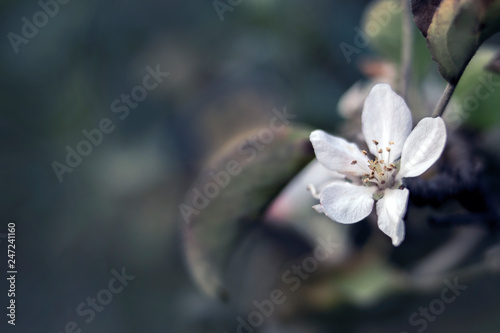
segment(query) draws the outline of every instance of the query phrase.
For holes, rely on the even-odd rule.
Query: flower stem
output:
[[[401,65],[401,74],[400,91],[403,98],[407,101],[408,89],[411,76],[411,69],[413,49],[413,22],[411,10],[411,5],[409,0],[402,0],[403,4],[402,21],[402,42]]]
[[[450,100],[455,89],[456,85],[448,83],[433,113],[432,117],[441,117],[443,114]]]

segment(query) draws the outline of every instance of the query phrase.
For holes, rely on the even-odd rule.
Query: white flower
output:
[[[320,130],[313,131],[310,136],[318,161],[327,168],[346,176],[346,181],[334,181],[323,188],[319,194],[313,193],[321,202],[313,208],[325,214],[334,221],[346,224],[355,223],[367,217],[371,212],[375,203],[378,217],[378,227],[391,238],[394,246],[398,246],[404,239],[405,229],[403,218],[406,212],[409,190],[402,187],[402,178],[419,176],[434,164],[440,156],[444,148],[446,140],[446,130],[444,122],[441,118],[423,118],[412,131],[411,113],[403,99],[394,92],[388,84],[377,84],[371,90],[364,104],[362,115],[362,131],[373,158],[369,158],[367,152],[359,149],[356,144],[350,143],[339,137],[332,136]]]

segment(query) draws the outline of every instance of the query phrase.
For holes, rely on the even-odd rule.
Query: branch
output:
[[[433,113],[432,117],[442,117],[443,114],[451,98],[456,86],[449,83],[448,83]]]

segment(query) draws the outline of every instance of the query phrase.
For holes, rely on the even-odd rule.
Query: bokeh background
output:
[[[342,124],[336,109],[340,96],[360,77],[359,60],[374,52],[370,47],[363,48],[348,62],[338,45],[344,41],[351,44],[368,1],[245,0],[220,18],[211,1],[186,0],[182,1],[70,1],[15,53],[7,34],[11,32],[21,35],[22,17],[31,18],[41,8],[35,0],[2,0],[0,4],[0,102],[0,125],[1,233],[11,219],[17,222],[17,323],[15,327],[8,326],[2,309],[2,332],[63,332],[68,321],[75,321],[84,332],[237,332],[237,316],[244,315],[242,308],[207,297],[193,283],[183,258],[178,206],[208,158],[229,139],[247,129],[266,122],[272,114],[272,109],[286,107],[301,123],[334,131]],[[403,309],[385,303],[363,310],[349,306],[334,314],[324,310],[311,314],[303,308],[303,316],[273,316],[261,327],[262,332],[393,332],[416,330],[408,326],[408,315],[437,296],[430,294],[421,299],[411,299]],[[442,332],[445,326],[459,332],[470,319],[483,313],[483,319],[498,311],[498,301],[491,296],[481,305],[480,301],[487,292],[469,293],[446,312],[427,332]],[[64,164],[68,145],[73,148],[84,138],[82,131],[95,129],[103,118],[111,119],[115,127],[81,164],[59,181],[52,167],[54,160]],[[123,269],[136,278],[88,324],[74,312],[78,305],[107,287],[113,271]],[[111,102],[143,82],[147,66],[157,67],[171,74],[122,120],[111,109]],[[283,251],[297,255],[308,251],[297,235],[265,230],[257,243],[272,250],[279,243]],[[5,309],[7,286],[4,282],[6,255],[1,256],[0,308]],[[253,262],[257,277],[268,271],[269,267]],[[476,331],[493,332],[490,327],[500,327],[497,321]],[[257,294],[259,283],[246,285]],[[4,240],[0,245],[1,253],[7,252]],[[490,311],[480,310],[488,304]]]

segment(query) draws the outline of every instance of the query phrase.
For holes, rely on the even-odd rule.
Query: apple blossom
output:
[[[405,228],[403,218],[406,212],[409,192],[403,185],[403,178],[419,176],[432,166],[439,158],[444,148],[446,140],[446,130],[444,122],[440,117],[422,119],[412,131],[412,122],[411,113],[403,99],[394,92],[388,84],[377,84],[371,90],[365,101],[362,114],[362,131],[370,153],[364,150],[360,150],[356,144],[348,142],[342,138],[330,135],[320,130],[313,131],[310,136],[317,159],[322,165],[332,171],[345,175],[345,181],[334,180],[318,193],[311,187],[313,195],[320,200],[320,204],[313,207],[333,220],[345,224],[355,223],[367,217],[376,205],[379,228],[391,238],[394,246],[401,244],[405,235]]]

